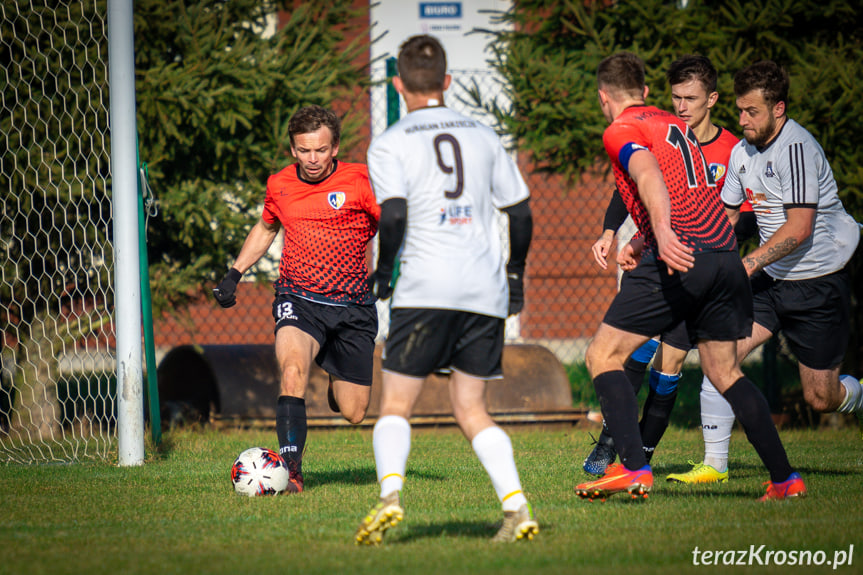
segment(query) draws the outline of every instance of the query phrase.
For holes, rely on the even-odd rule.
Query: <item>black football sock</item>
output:
[[[739,379],[728,389],[722,394],[731,406],[737,419],[743,428],[748,439],[769,471],[772,482],[782,482],[788,479],[789,475],[794,471],[789,462],[783,445],[772,419],[767,401],[763,394],[745,375]]]
[[[643,444],[647,460],[650,462],[654,452],[668,426],[670,418],[677,396],[677,386],[681,374],[668,375],[651,368],[650,377],[650,385],[648,394],[644,404],[640,426]]]
[[[629,380],[636,395],[638,394],[643,384],[644,378],[649,362],[642,362],[630,356],[624,364],[624,372],[628,380]]]
[[[668,426],[671,412],[676,401],[677,390],[667,395],[658,395],[655,390],[651,389],[645,402],[642,418],[640,424],[643,446],[649,464],[655,450]]]
[[[307,434],[307,422],[305,402],[303,398],[283,395],[279,397],[276,412],[276,430],[280,448],[279,452],[291,471],[302,472],[302,458],[305,446]]]
[[[597,444],[604,444],[609,446],[613,448],[614,442],[612,437],[609,431],[605,420],[603,419],[601,432],[597,440]]]
[[[594,378],[594,386],[606,424],[614,440],[614,445],[624,466],[630,470],[637,470],[647,465],[641,442],[641,436],[638,424],[638,404],[637,399],[627,378],[623,371],[609,371],[601,374]]]

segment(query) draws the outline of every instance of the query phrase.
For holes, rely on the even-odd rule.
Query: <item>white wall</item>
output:
[[[381,58],[372,68],[373,79],[382,80],[386,78],[385,58],[397,56],[400,45],[411,36],[419,34],[431,34],[440,40],[447,52],[448,72],[454,75],[453,85],[445,95],[446,104],[450,107],[472,115],[478,113],[465,109],[458,99],[463,90],[459,82],[471,81],[472,76],[478,77],[482,87],[488,92],[489,79],[496,75],[486,62],[491,54],[485,49],[490,39],[486,34],[470,33],[474,28],[489,29],[500,28],[490,22],[490,14],[481,12],[507,10],[511,5],[510,0],[465,0],[453,2],[431,2],[411,0],[371,0],[372,37],[380,39],[372,44],[371,53],[372,59]],[[387,128],[386,93],[384,89],[374,89],[372,93],[372,135],[376,136]],[[488,124],[488,119],[479,114],[476,118]],[[405,113],[403,101],[400,112]]]

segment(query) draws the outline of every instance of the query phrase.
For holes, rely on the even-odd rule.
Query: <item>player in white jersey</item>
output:
[[[427,34],[409,38],[400,48],[394,87],[404,98],[409,114],[372,142],[368,154],[369,174],[381,210],[378,263],[369,279],[371,289],[381,299],[392,297],[390,328],[384,351],[380,417],[373,431],[373,444],[381,499],[360,524],[355,537],[357,543],[379,544],[385,531],[403,518],[400,494],[404,484],[411,439],[410,416],[426,377],[437,370],[451,370],[449,387],[454,416],[488,474],[504,511],[504,523],[493,539],[506,542],[533,538],[539,527],[522,489],[509,436],[489,417],[484,400],[486,380],[500,378],[505,318],[520,311],[523,305],[523,273],[533,228],[526,182],[493,130],[444,106],[443,94],[452,79],[446,72],[446,56],[440,42]],[[496,208],[509,216],[510,253],[507,261],[501,250]],[[400,249],[398,285],[392,287],[394,260]]]
[[[723,200],[727,205],[737,207],[748,198],[758,221],[761,249],[747,255],[747,266],[751,272],[763,268],[772,278],[784,280],[803,280],[825,276],[842,269],[851,258],[858,244],[860,232],[857,223],[844,209],[831,168],[822,148],[811,134],[793,119],[787,118],[782,126],[778,127],[775,139],[761,148],[744,140],[732,150],[728,177],[729,189],[722,194]],[[794,220],[796,208],[806,210],[803,217],[814,220],[808,227],[811,233],[793,249],[789,249],[781,258],[766,257],[767,245],[787,222]],[[781,234],[772,241],[774,245],[782,240]]]
[[[377,200],[382,205],[390,199],[406,199],[408,204],[407,229],[400,257],[400,274],[392,303],[393,308],[422,308],[460,310],[504,319],[508,311],[508,290],[495,208],[505,208],[526,201],[529,195],[526,184],[494,131],[478,122],[442,105],[433,105],[414,110],[373,142],[368,153],[368,164]]]
[[[748,199],[756,215],[761,245],[742,259],[751,280],[754,302],[754,323],[751,337],[738,342],[738,355],[741,359],[781,330],[798,360],[802,387],[806,401],[817,411],[863,414],[863,387],[855,377],[838,374],[850,336],[850,275],[845,267],[859,243],[859,226],[843,207],[829,163],[821,147],[810,133],[787,115],[788,75],[780,66],[770,61],[759,61],[735,74],[734,87],[744,138],[732,149],[726,180],[721,196],[732,221],[736,220],[740,205]],[[727,402],[713,404],[713,417],[726,428],[720,432],[729,436],[735,417]],[[725,453],[709,464],[721,472],[727,463],[727,442]]]

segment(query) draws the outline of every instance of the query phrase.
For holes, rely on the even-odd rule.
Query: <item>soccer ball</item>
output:
[[[231,481],[236,493],[250,497],[262,495],[272,495],[280,493],[286,489],[289,481],[289,473],[286,463],[276,451],[267,448],[253,447],[242,452],[233,463],[231,470]]]

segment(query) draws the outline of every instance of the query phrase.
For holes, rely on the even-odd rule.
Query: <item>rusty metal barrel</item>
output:
[[[272,345],[187,345],[174,348],[164,356],[157,369],[162,416],[167,425],[190,421],[248,425],[274,426],[276,401],[279,394],[279,373]],[[504,379],[489,381],[486,390],[486,401],[490,413],[499,423],[553,423],[574,422],[585,416],[586,410],[573,408],[571,387],[564,367],[554,354],[543,346],[528,344],[509,344],[504,346],[503,359]],[[413,424],[454,424],[445,374],[433,374],[427,378],[411,419]],[[305,397],[309,426],[337,426],[350,424],[329,409],[327,399],[328,374],[314,365]],[[378,415],[381,383],[381,346],[375,351],[375,367],[370,406],[364,424],[373,424]]]

